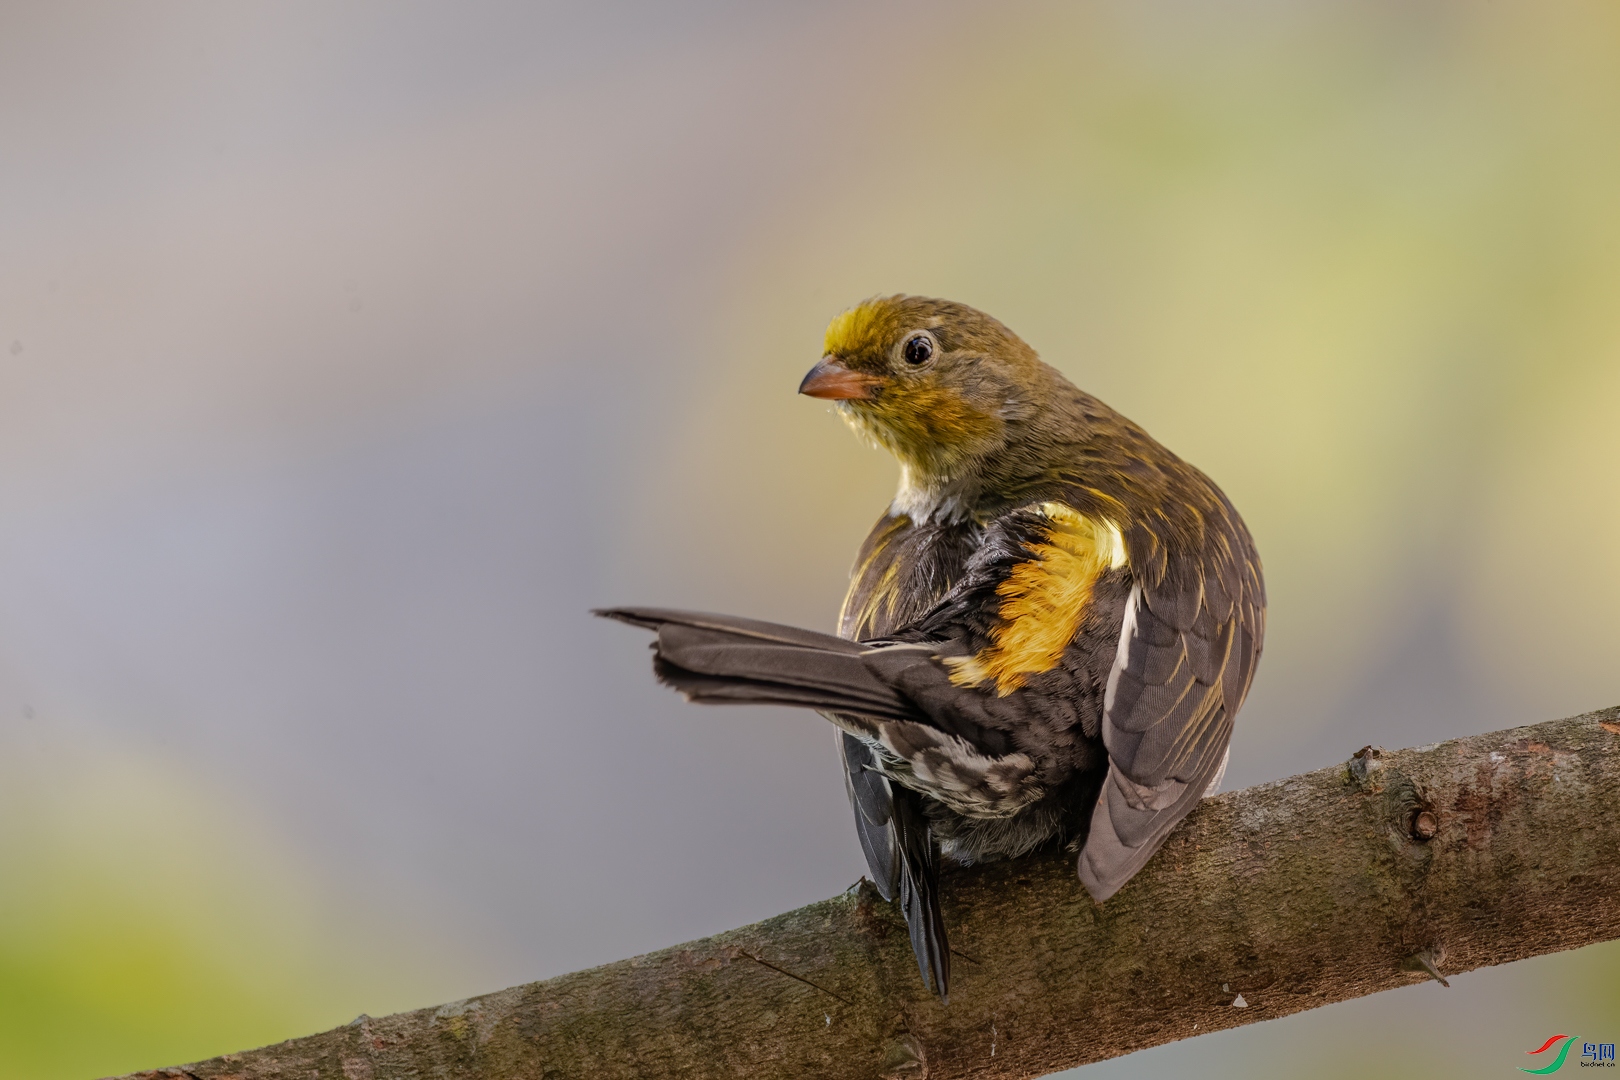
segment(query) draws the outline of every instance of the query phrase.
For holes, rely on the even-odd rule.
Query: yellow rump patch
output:
[[[991,631],[991,644],[972,657],[947,658],[953,684],[967,686],[994,681],[998,696],[1006,696],[1023,685],[1028,676],[1053,669],[1075,637],[1098,577],[1106,570],[1126,566],[1126,555],[1119,527],[1106,519],[1090,519],[1063,503],[1043,503],[1038,509],[1050,521],[1046,543],[1032,546],[1033,559],[1016,565],[998,587],[1000,624]]]

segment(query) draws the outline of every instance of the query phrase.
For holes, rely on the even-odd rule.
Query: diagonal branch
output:
[[[327,1033],[139,1077],[208,1080],[324,1080],[731,1077],[770,1078],[1027,1078],[1186,1037],[1279,1016],[1410,983],[1620,937],[1620,708],[1406,751],[1363,750],[1348,763],[1210,799],[1199,807],[1139,876],[1105,905],[1095,906],[1076,880],[1072,858],[1056,852],[949,873],[945,913],[953,939],[980,961],[961,973],[946,1007],[922,990],[900,917],[867,887],[714,938],[441,1007],[357,1022]]]

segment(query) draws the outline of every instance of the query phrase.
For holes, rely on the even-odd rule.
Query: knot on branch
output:
[[[883,1080],[926,1080],[929,1071],[924,1047],[916,1037],[908,1034],[900,1037],[886,1048],[880,1067]]]

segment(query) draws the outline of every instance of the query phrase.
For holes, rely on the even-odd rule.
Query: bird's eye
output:
[[[927,335],[919,334],[911,337],[905,342],[902,352],[903,357],[908,364],[915,365],[921,365],[929,361],[934,356],[934,343]]]

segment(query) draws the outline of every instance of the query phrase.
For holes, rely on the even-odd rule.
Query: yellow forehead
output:
[[[839,314],[829,323],[824,340],[824,355],[834,354],[845,355],[857,353],[879,344],[891,318],[893,308],[885,301],[869,300]]]

